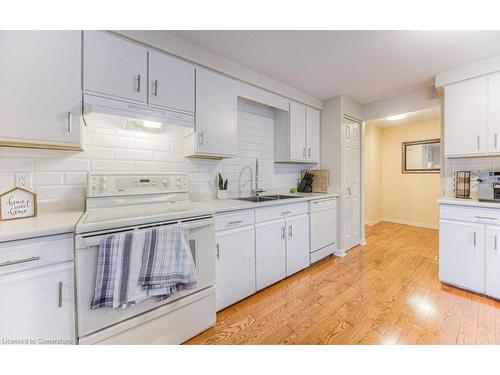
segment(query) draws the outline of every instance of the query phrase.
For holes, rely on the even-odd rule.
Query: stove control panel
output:
[[[142,174],[128,173],[98,173],[90,172],[88,178],[88,186],[87,197],[121,196],[122,195],[139,195],[169,193],[179,193],[188,191],[188,178],[187,174],[179,173],[146,173]]]

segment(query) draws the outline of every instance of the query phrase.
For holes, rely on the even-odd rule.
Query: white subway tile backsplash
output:
[[[64,183],[67,185],[86,185],[87,183],[87,179],[88,173],[84,172],[67,172],[65,173],[64,174]]]
[[[153,156],[153,152],[152,151],[142,150],[120,149],[116,149],[114,153],[114,159],[129,160],[152,160]]]
[[[35,158],[34,161],[35,165],[34,169],[37,171],[85,171],[89,170],[90,166],[90,161],[82,159],[49,159]]]
[[[93,135],[89,137],[89,143],[94,146],[116,147],[117,148],[135,148],[135,138],[120,137],[116,136],[100,135]]]
[[[87,146],[84,151],[64,151],[64,158],[85,159],[113,159],[113,148],[109,147],[108,148],[102,147],[97,147]]]
[[[50,158],[62,158],[62,151],[58,150],[39,149],[19,148],[6,147],[4,148],[0,148],[0,157],[8,156],[17,157],[29,157]]]
[[[105,160],[91,160],[91,170],[96,171],[133,171],[135,168],[135,161],[127,161]]]
[[[34,162],[33,158],[23,157],[0,157],[0,171],[32,171],[34,168]],[[47,159],[50,160],[52,159]]]
[[[171,151],[172,147],[171,146],[171,141],[166,139],[136,139],[136,148],[141,149],[147,150],[162,151]]]
[[[61,185],[63,182],[63,174],[60,172],[51,172],[47,173],[43,172],[37,172],[33,173],[33,185],[36,186],[46,186]]]
[[[7,188],[13,187],[15,184],[15,173],[0,173],[0,192],[3,192],[3,190],[7,190]]]
[[[134,168],[138,171],[145,171],[164,172],[170,172],[170,163],[168,162],[145,161],[144,161],[137,161],[136,164],[136,168]]]

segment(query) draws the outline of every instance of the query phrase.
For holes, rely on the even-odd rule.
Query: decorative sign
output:
[[[22,188],[16,187],[0,195],[0,221],[5,220],[9,220],[25,218],[37,216],[37,210],[36,193],[27,190]]]

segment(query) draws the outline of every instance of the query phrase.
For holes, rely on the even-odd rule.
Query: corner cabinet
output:
[[[296,102],[291,101],[289,111],[276,110],[275,125],[275,162],[280,163],[319,163],[320,155],[320,111]]]
[[[237,154],[237,100],[236,85],[233,80],[216,73],[204,69],[196,68],[196,94],[195,129],[194,133],[185,138],[185,156],[195,158],[209,158],[220,159],[230,157],[235,157]]]
[[[60,149],[81,150],[83,146],[81,117],[82,105],[81,76],[82,62],[82,33],[78,31],[0,31],[0,125],[2,130],[0,136],[0,146],[26,147]]]

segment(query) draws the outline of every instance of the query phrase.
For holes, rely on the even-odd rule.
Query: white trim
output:
[[[383,221],[383,218],[381,217],[379,218],[378,218],[374,220],[370,221],[371,220],[365,220],[365,225],[372,226],[377,224]]]
[[[436,224],[423,223],[411,221],[395,218],[390,218],[384,217],[383,216],[382,221],[413,226],[425,228],[430,229],[436,229],[436,230],[440,227]]]
[[[435,84],[436,87],[440,87],[456,82],[488,74],[493,73],[500,70],[500,55],[498,55],[493,57],[486,59],[470,64],[459,67],[448,71],[440,73],[436,75]]]
[[[338,257],[345,257],[346,255],[346,251],[343,249],[337,249],[333,254]]]

